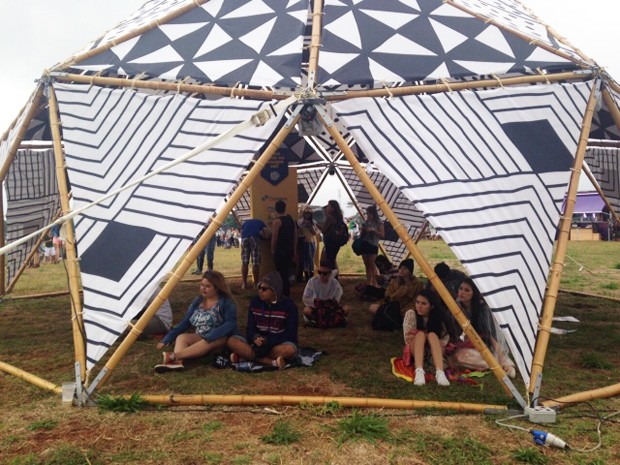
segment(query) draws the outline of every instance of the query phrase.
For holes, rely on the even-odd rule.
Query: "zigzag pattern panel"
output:
[[[97,362],[122,332],[131,318],[138,313],[154,289],[182,255],[212,214],[223,206],[224,200],[249,163],[275,129],[279,118],[273,118],[261,127],[256,127],[149,179],[84,212],[75,222],[84,297],[84,316],[87,344],[87,358],[89,369]],[[225,98],[207,101],[181,96],[154,96],[127,90],[114,90],[92,86],[55,85],[62,119],[67,166],[72,188],[75,209],[91,202],[164,164],[171,162],[203,143],[233,128],[273,102],[256,102]]]
[[[372,170],[369,175],[374,184],[379,190],[387,203],[406,227],[410,236],[415,238],[418,233],[425,222],[425,219],[422,212],[416,208],[408,198],[400,192],[400,189],[393,184],[388,178],[376,170]],[[339,168],[356,199],[361,208],[364,210],[370,205],[374,205],[375,201],[369,193],[351,167],[340,166]],[[395,233],[391,234],[386,234],[386,239],[382,241],[382,245],[393,262],[398,263],[408,255],[408,250]],[[382,218],[383,218],[381,211],[379,211]]]
[[[5,181],[5,185],[7,196],[6,229],[6,242],[10,243],[36,231],[51,223],[54,217],[60,209],[60,201],[56,178],[54,154],[52,149],[24,149],[17,151],[16,156],[8,171]],[[8,284],[12,280],[16,272],[22,265],[26,257],[34,247],[38,239],[34,237],[9,252],[6,257],[7,274]]]
[[[617,127],[612,115],[611,111],[608,107],[607,102],[603,99],[601,99],[600,106],[594,114],[589,137],[590,139],[611,140],[620,140],[620,129]],[[620,95],[610,87],[606,88],[617,108],[620,108]]]
[[[611,147],[588,147],[585,156],[585,160],[607,199],[616,213],[620,215],[620,149]]]
[[[333,104],[370,160],[412,201],[422,210],[467,269],[485,297],[503,331],[524,380],[528,383],[538,322],[560,210],[573,161],[591,83],[554,85],[386,99],[363,99]]]

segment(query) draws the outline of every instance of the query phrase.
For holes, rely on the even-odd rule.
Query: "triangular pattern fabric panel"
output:
[[[585,156],[585,160],[607,199],[616,213],[620,216],[620,149],[616,147],[588,147]]]
[[[193,0],[150,0],[135,12],[116,26],[105,33],[82,50],[77,55],[81,54],[109,43],[135,30],[146,26],[152,22],[160,19],[172,12],[188,4],[194,4]]]
[[[526,34],[531,38],[544,43],[562,52],[571,56],[578,62],[583,61],[576,51],[568,46],[561,43],[547,31],[545,24],[538,20],[536,16],[521,4],[520,2],[512,0],[452,0],[452,3],[463,6],[475,13],[480,14],[513,30]]]
[[[576,65],[571,61],[554,54],[483,20],[467,14],[455,7],[440,0],[405,0],[397,2],[387,2],[383,0],[325,0],[322,43],[319,59],[318,82],[325,85],[392,83],[431,80],[446,78],[466,78],[472,76],[515,73],[530,73],[538,68],[548,70],[575,69]],[[525,13],[519,12],[519,19],[525,20]],[[484,10],[489,10],[491,5],[500,1],[490,2]]]
[[[23,149],[17,151],[15,158],[9,169],[5,181],[7,203],[6,222],[6,243],[10,243],[36,231],[51,223],[60,210],[60,201],[56,176],[54,154],[52,149]],[[38,240],[38,237],[34,237],[13,249],[6,255],[7,275],[7,284],[11,281]]]
[[[302,47],[310,0],[274,0],[267,2],[260,0],[232,1],[212,0],[156,28],[77,64],[75,68],[93,70],[109,70],[119,73],[134,74],[145,73],[149,76],[167,79],[178,79],[193,78],[201,82],[223,85],[251,84],[257,86],[281,86],[294,87],[301,84]]]
[[[385,176],[375,169],[369,173],[371,179],[392,210],[394,211],[399,219],[407,228],[409,234],[414,240],[417,235],[426,221],[421,211],[417,209],[407,197],[401,193],[399,189]],[[376,204],[374,200],[351,167],[340,166],[339,168],[351,190],[356,200],[364,212],[368,206]],[[408,251],[406,247],[400,240],[396,234],[386,234],[387,238],[381,242],[392,261],[397,264],[408,255]],[[381,218],[384,219],[380,209],[379,211]]]
[[[582,123],[591,83],[581,83],[572,85],[553,85],[407,97],[391,99],[358,99],[332,104],[368,157],[425,215],[449,245],[481,290],[503,331],[524,380],[528,383],[538,323],[556,230]]]
[[[222,207],[225,197],[274,130],[279,118],[273,118],[263,126],[251,129],[158,175],[84,212],[75,221],[76,233],[84,295],[84,316],[87,344],[87,365],[92,367],[122,332],[131,318],[139,312],[149,296],[182,255],[212,214]],[[209,101],[180,96],[151,96],[132,91],[73,85],[55,85],[62,120],[67,167],[71,183],[75,209],[95,200],[164,164],[171,162],[203,143],[227,131],[273,102],[257,102],[225,98]]]
[[[612,116],[611,110],[608,108],[607,103],[604,99],[600,99],[600,104],[594,114],[590,134],[590,139],[613,140],[620,140],[620,130],[617,126]],[[620,95],[608,86],[607,89],[611,96],[617,108],[620,109]]]

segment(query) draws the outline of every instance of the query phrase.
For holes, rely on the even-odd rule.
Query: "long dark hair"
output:
[[[233,301],[232,293],[229,288],[227,284],[223,274],[217,271],[207,271],[203,274],[202,278],[208,280],[211,285],[213,285],[217,292],[220,297],[226,297]]]
[[[440,311],[436,307],[434,293],[424,289],[417,293],[414,299],[414,310],[416,313],[416,327],[420,330],[422,330],[435,333],[440,339],[445,333],[445,325]],[[415,309],[415,302],[419,296],[424,297],[429,302],[431,307],[429,312],[428,321],[425,322],[423,318],[419,315]]]
[[[343,220],[343,213],[339,203],[337,200],[330,200],[329,199],[328,204],[332,209],[334,213],[335,218],[338,220]]]
[[[471,308],[470,321],[473,327],[480,336],[487,346],[491,347],[491,342],[495,337],[495,330],[489,308],[476,285],[471,278],[467,277],[460,283],[469,285],[473,292],[471,302]]]

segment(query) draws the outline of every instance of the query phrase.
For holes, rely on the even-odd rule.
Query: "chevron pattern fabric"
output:
[[[387,2],[383,0],[325,0],[322,45],[320,54],[318,82],[328,86],[343,84],[368,84],[418,81],[509,73],[529,73],[538,68],[547,70],[570,69],[576,68],[573,62],[548,51],[492,24],[470,15],[442,0],[411,0],[399,2]],[[542,27],[522,10],[515,16],[516,6],[502,8],[502,21],[510,18],[516,22],[515,27],[537,25],[533,31],[530,26],[527,31],[542,35]],[[507,6],[507,1],[463,2],[482,13],[496,18],[497,6]],[[545,33],[544,42],[551,43]],[[561,47],[553,41],[552,46]]]
[[[369,172],[369,176],[399,220],[405,225],[410,236],[415,238],[425,222],[423,214],[389,179],[377,170]],[[375,202],[351,167],[340,166],[339,168],[362,210],[375,203]],[[390,226],[387,227],[386,237],[382,242],[384,249],[393,263],[398,263],[408,255],[408,250]],[[384,218],[380,210],[379,210],[380,216]],[[393,234],[387,234],[388,230]]]
[[[571,85],[553,85],[407,97],[395,99],[361,99],[335,103],[334,107],[371,161],[424,213],[458,257],[480,289],[503,331],[524,380],[528,383],[537,328],[560,210],[569,178],[591,84],[582,83]]]
[[[607,199],[616,213],[620,215],[620,149],[615,147],[588,147],[585,156],[585,160]]]
[[[203,83],[216,83],[223,85],[251,84],[258,86],[281,86],[294,87],[301,84],[301,77],[303,42],[310,0],[251,0],[239,1],[212,0],[170,21],[77,64],[75,68],[94,71],[113,71],[120,74],[135,74],[144,73],[149,76],[167,79],[179,79],[192,78]]]
[[[60,209],[60,201],[56,178],[54,154],[52,149],[23,149],[17,151],[16,156],[8,171],[5,183],[7,197],[6,228],[6,242],[10,243],[36,231],[51,223]],[[9,284],[27,256],[36,244],[38,237],[34,237],[8,252],[6,259],[8,284]]]
[[[75,222],[84,297],[84,316],[87,344],[87,362],[90,369],[122,332],[131,318],[138,313],[152,292],[180,258],[211,215],[222,207],[225,198],[257,152],[261,151],[278,124],[278,118],[273,118],[262,127],[253,128],[150,179],[81,214]],[[91,202],[164,164],[171,162],[201,144],[246,120],[272,102],[256,102],[225,98],[207,101],[181,96],[152,96],[133,91],[74,85],[55,85],[63,127],[67,167],[72,189],[75,209]]]
[[[609,109],[605,100],[601,99],[601,104],[599,109],[594,114],[590,135],[590,139],[613,140],[620,140],[620,132],[612,116],[611,110]],[[620,95],[609,87],[608,90],[617,107],[620,108]]]

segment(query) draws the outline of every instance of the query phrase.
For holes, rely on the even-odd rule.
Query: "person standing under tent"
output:
[[[304,321],[307,325],[321,328],[338,327],[344,327],[347,323],[346,317],[350,310],[349,305],[339,305],[343,294],[343,289],[339,282],[335,278],[331,277],[332,268],[328,260],[320,263],[317,273],[318,275],[311,278],[307,283],[302,297],[302,301],[304,305],[303,314]]]
[[[514,378],[516,374],[514,363],[506,353],[504,348],[498,341],[499,334],[497,333],[490,309],[484,300],[480,292],[471,278],[465,278],[460,285],[456,301],[460,308],[482,340],[493,353],[503,369],[509,377]],[[454,369],[468,369],[480,371],[489,369],[488,365],[482,356],[468,339],[460,326],[456,323],[452,325],[461,332],[456,334],[456,339],[452,335],[452,339],[446,348],[449,366]]]
[[[58,263],[62,258],[62,247],[63,243],[60,236],[60,232],[61,226],[57,224],[51,227],[51,229],[54,252],[53,263]]]
[[[218,235],[214,234],[205,247],[199,254],[196,259],[196,263],[197,267],[191,274],[198,275],[202,275],[203,271],[205,256],[207,260],[207,270],[212,271],[214,267],[214,253],[217,242],[217,236]],[[203,234],[206,228],[205,226],[201,231],[193,243],[194,244],[199,237]]]
[[[54,263],[55,252],[51,230],[48,230],[45,235],[43,242],[44,262]]]
[[[375,263],[378,253],[379,240],[383,238],[385,233],[384,226],[379,217],[376,206],[371,205],[366,208],[367,217],[362,225],[361,230],[362,243],[361,254],[365,268],[367,282],[367,286],[378,287],[377,275],[379,274]]]
[[[232,363],[237,363],[242,360],[255,361],[263,365],[280,369],[284,369],[288,361],[295,357],[297,353],[298,309],[292,300],[282,295],[282,282],[279,272],[272,271],[263,277],[258,283],[258,295],[251,300],[249,306],[246,329],[246,337],[236,334],[229,338],[227,344],[232,353],[230,359]]]
[[[257,285],[258,281],[261,253],[261,239],[269,238],[269,231],[265,223],[259,219],[249,219],[244,221],[241,227],[241,235],[242,289],[246,289],[250,260],[252,263],[252,272],[254,283]]]
[[[302,238],[300,258],[301,266],[306,282],[314,275],[314,260],[317,244],[317,235],[319,234],[319,230],[313,218],[313,213],[311,207],[306,207],[302,213],[302,217],[298,220],[298,224],[300,235]]]
[[[297,229],[294,219],[288,214],[286,214],[286,203],[279,199],[275,204],[275,208],[278,218],[274,220],[272,227],[271,250],[273,254],[275,267],[281,277],[283,284],[282,294],[287,297],[290,297],[290,291],[293,260],[297,253]]]
[[[183,360],[201,357],[217,349],[225,347],[227,338],[237,331],[237,313],[236,305],[223,275],[216,271],[206,271],[203,276],[199,289],[200,295],[191,303],[183,320],[164,336],[161,342],[157,344],[158,350],[174,342],[174,350],[170,352],[163,352],[163,363],[155,366],[155,371],[160,373],[171,371],[184,370]],[[186,332],[192,328],[194,332]]]
[[[422,385],[426,384],[424,366],[428,351],[430,353],[430,357],[436,370],[435,379],[440,386],[446,386],[450,385],[444,371],[444,348],[450,339],[441,315],[437,310],[434,303],[434,294],[427,290],[422,290],[415,296],[414,308],[406,311],[403,321],[403,331],[405,343],[405,349],[403,353],[405,364],[409,365],[412,356],[414,360],[415,374],[414,385]]]
[[[343,212],[337,200],[329,200],[327,204],[323,208],[325,215],[325,220],[322,225],[318,226],[323,235],[323,239],[324,245],[321,254],[320,261],[328,260],[331,264],[332,268],[336,271],[336,276],[338,272],[337,256],[341,246],[338,241],[337,229],[343,221]]]

